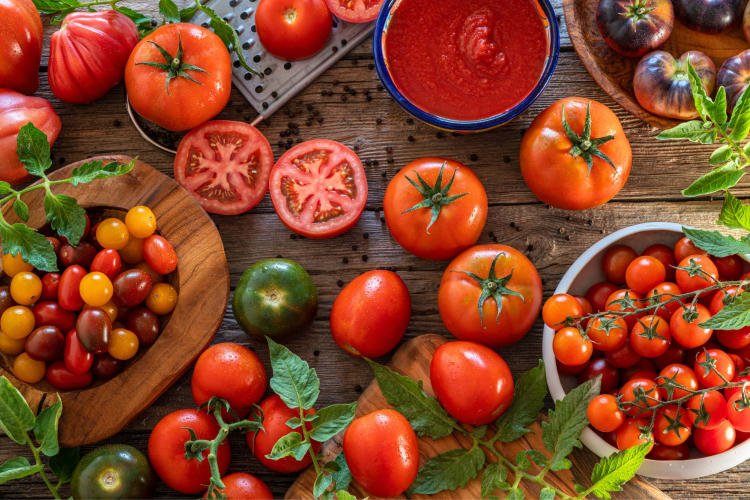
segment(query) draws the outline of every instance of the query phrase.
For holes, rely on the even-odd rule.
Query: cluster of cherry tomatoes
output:
[[[79,389],[90,385],[94,378],[109,379],[121,371],[125,361],[136,355],[140,346],[151,345],[159,335],[161,323],[159,317],[171,313],[177,303],[178,291],[163,278],[177,268],[177,255],[165,237],[156,234],[156,217],[148,207],[136,206],[128,211],[124,221],[113,217],[101,220],[89,231],[89,218],[83,237],[77,246],[72,246],[63,237],[47,236],[56,252],[61,273],[53,272],[40,275],[18,255],[2,255],[2,269],[11,279],[9,286],[0,287],[0,353],[15,357],[11,364],[13,375],[27,383],[36,383],[45,378],[55,388],[63,390]]]
[[[660,244],[650,246],[639,255],[629,246],[617,245],[607,249],[602,262],[602,270],[607,280],[593,285],[583,297],[564,294],[550,296],[543,308],[544,323],[554,329],[553,348],[560,373],[578,376],[580,383],[601,375],[601,394],[592,400],[588,408],[589,424],[620,450],[651,441],[653,447],[647,458],[666,460],[685,459],[690,456],[690,442],[704,455],[717,454],[750,437],[750,410],[743,410],[739,402],[743,398],[742,387],[720,387],[729,382],[750,381],[744,367],[750,360],[750,328],[728,331],[716,331],[699,326],[724,307],[726,294],[735,295],[742,290],[735,286],[718,287],[717,281],[737,281],[743,278],[743,264],[738,256],[716,258],[697,248],[687,237],[682,237],[673,248]]]

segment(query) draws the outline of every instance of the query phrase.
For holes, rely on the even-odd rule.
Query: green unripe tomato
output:
[[[77,465],[73,473],[71,484],[71,494],[76,500],[95,499],[129,499],[152,498],[156,483],[155,476],[147,459],[140,451],[130,445],[114,444],[97,448],[84,456]]]

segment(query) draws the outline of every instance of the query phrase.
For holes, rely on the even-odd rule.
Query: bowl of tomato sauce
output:
[[[439,0],[386,0],[376,21],[374,40],[375,67],[384,86],[395,100],[408,112],[417,118],[437,128],[464,133],[479,132],[493,128],[513,119],[529,107],[542,92],[552,76],[559,55],[559,26],[550,0]]]

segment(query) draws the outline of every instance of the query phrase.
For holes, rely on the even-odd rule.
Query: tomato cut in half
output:
[[[335,16],[344,21],[356,23],[362,23],[374,20],[378,15],[384,0],[326,0],[329,9]]]
[[[234,215],[246,212],[258,204],[267,191],[269,174],[273,163],[273,154],[270,144],[260,131],[253,126],[243,122],[220,120],[207,122],[191,131],[181,140],[174,163],[174,177],[203,207],[207,211],[215,214]]]
[[[345,232],[355,224],[363,211],[367,200],[368,186],[363,166],[358,156],[349,148],[335,141],[323,139],[305,141],[293,147],[281,156],[271,171],[269,183],[271,199],[277,214],[284,224],[296,233],[312,238],[329,238]]]

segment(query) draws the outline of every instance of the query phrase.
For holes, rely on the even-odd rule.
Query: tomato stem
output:
[[[200,85],[204,84],[196,80],[186,72],[189,71],[195,71],[208,74],[206,70],[191,64],[183,62],[183,48],[181,38],[181,34],[178,34],[179,45],[176,54],[173,56],[159,44],[151,40],[147,40],[158,49],[165,61],[164,63],[152,61],[144,61],[135,63],[135,65],[144,65],[154,67],[166,71],[167,75],[166,80],[166,92],[169,96],[169,85],[172,80],[178,78],[183,78]]]
[[[565,106],[562,104],[561,119],[563,128],[572,145],[569,153],[575,158],[581,157],[585,162],[588,168],[589,176],[593,165],[593,157],[598,157],[606,162],[616,171],[617,169],[607,155],[600,151],[599,147],[604,144],[614,139],[614,135],[609,135],[592,139],[591,135],[592,121],[590,111],[590,101],[587,105],[585,121],[583,130],[580,136],[573,131],[566,119],[565,114]]]
[[[470,193],[467,192],[452,196],[448,196],[456,175],[458,168],[454,169],[453,174],[447,184],[443,188],[442,183],[443,173],[446,162],[444,161],[440,168],[439,172],[434,185],[430,186],[421,176],[419,172],[415,171],[417,182],[405,175],[405,179],[425,198],[420,202],[401,213],[403,214],[423,208],[429,208],[432,212],[432,216],[430,221],[426,228],[426,234],[430,234],[430,229],[438,219],[442,207]]]

